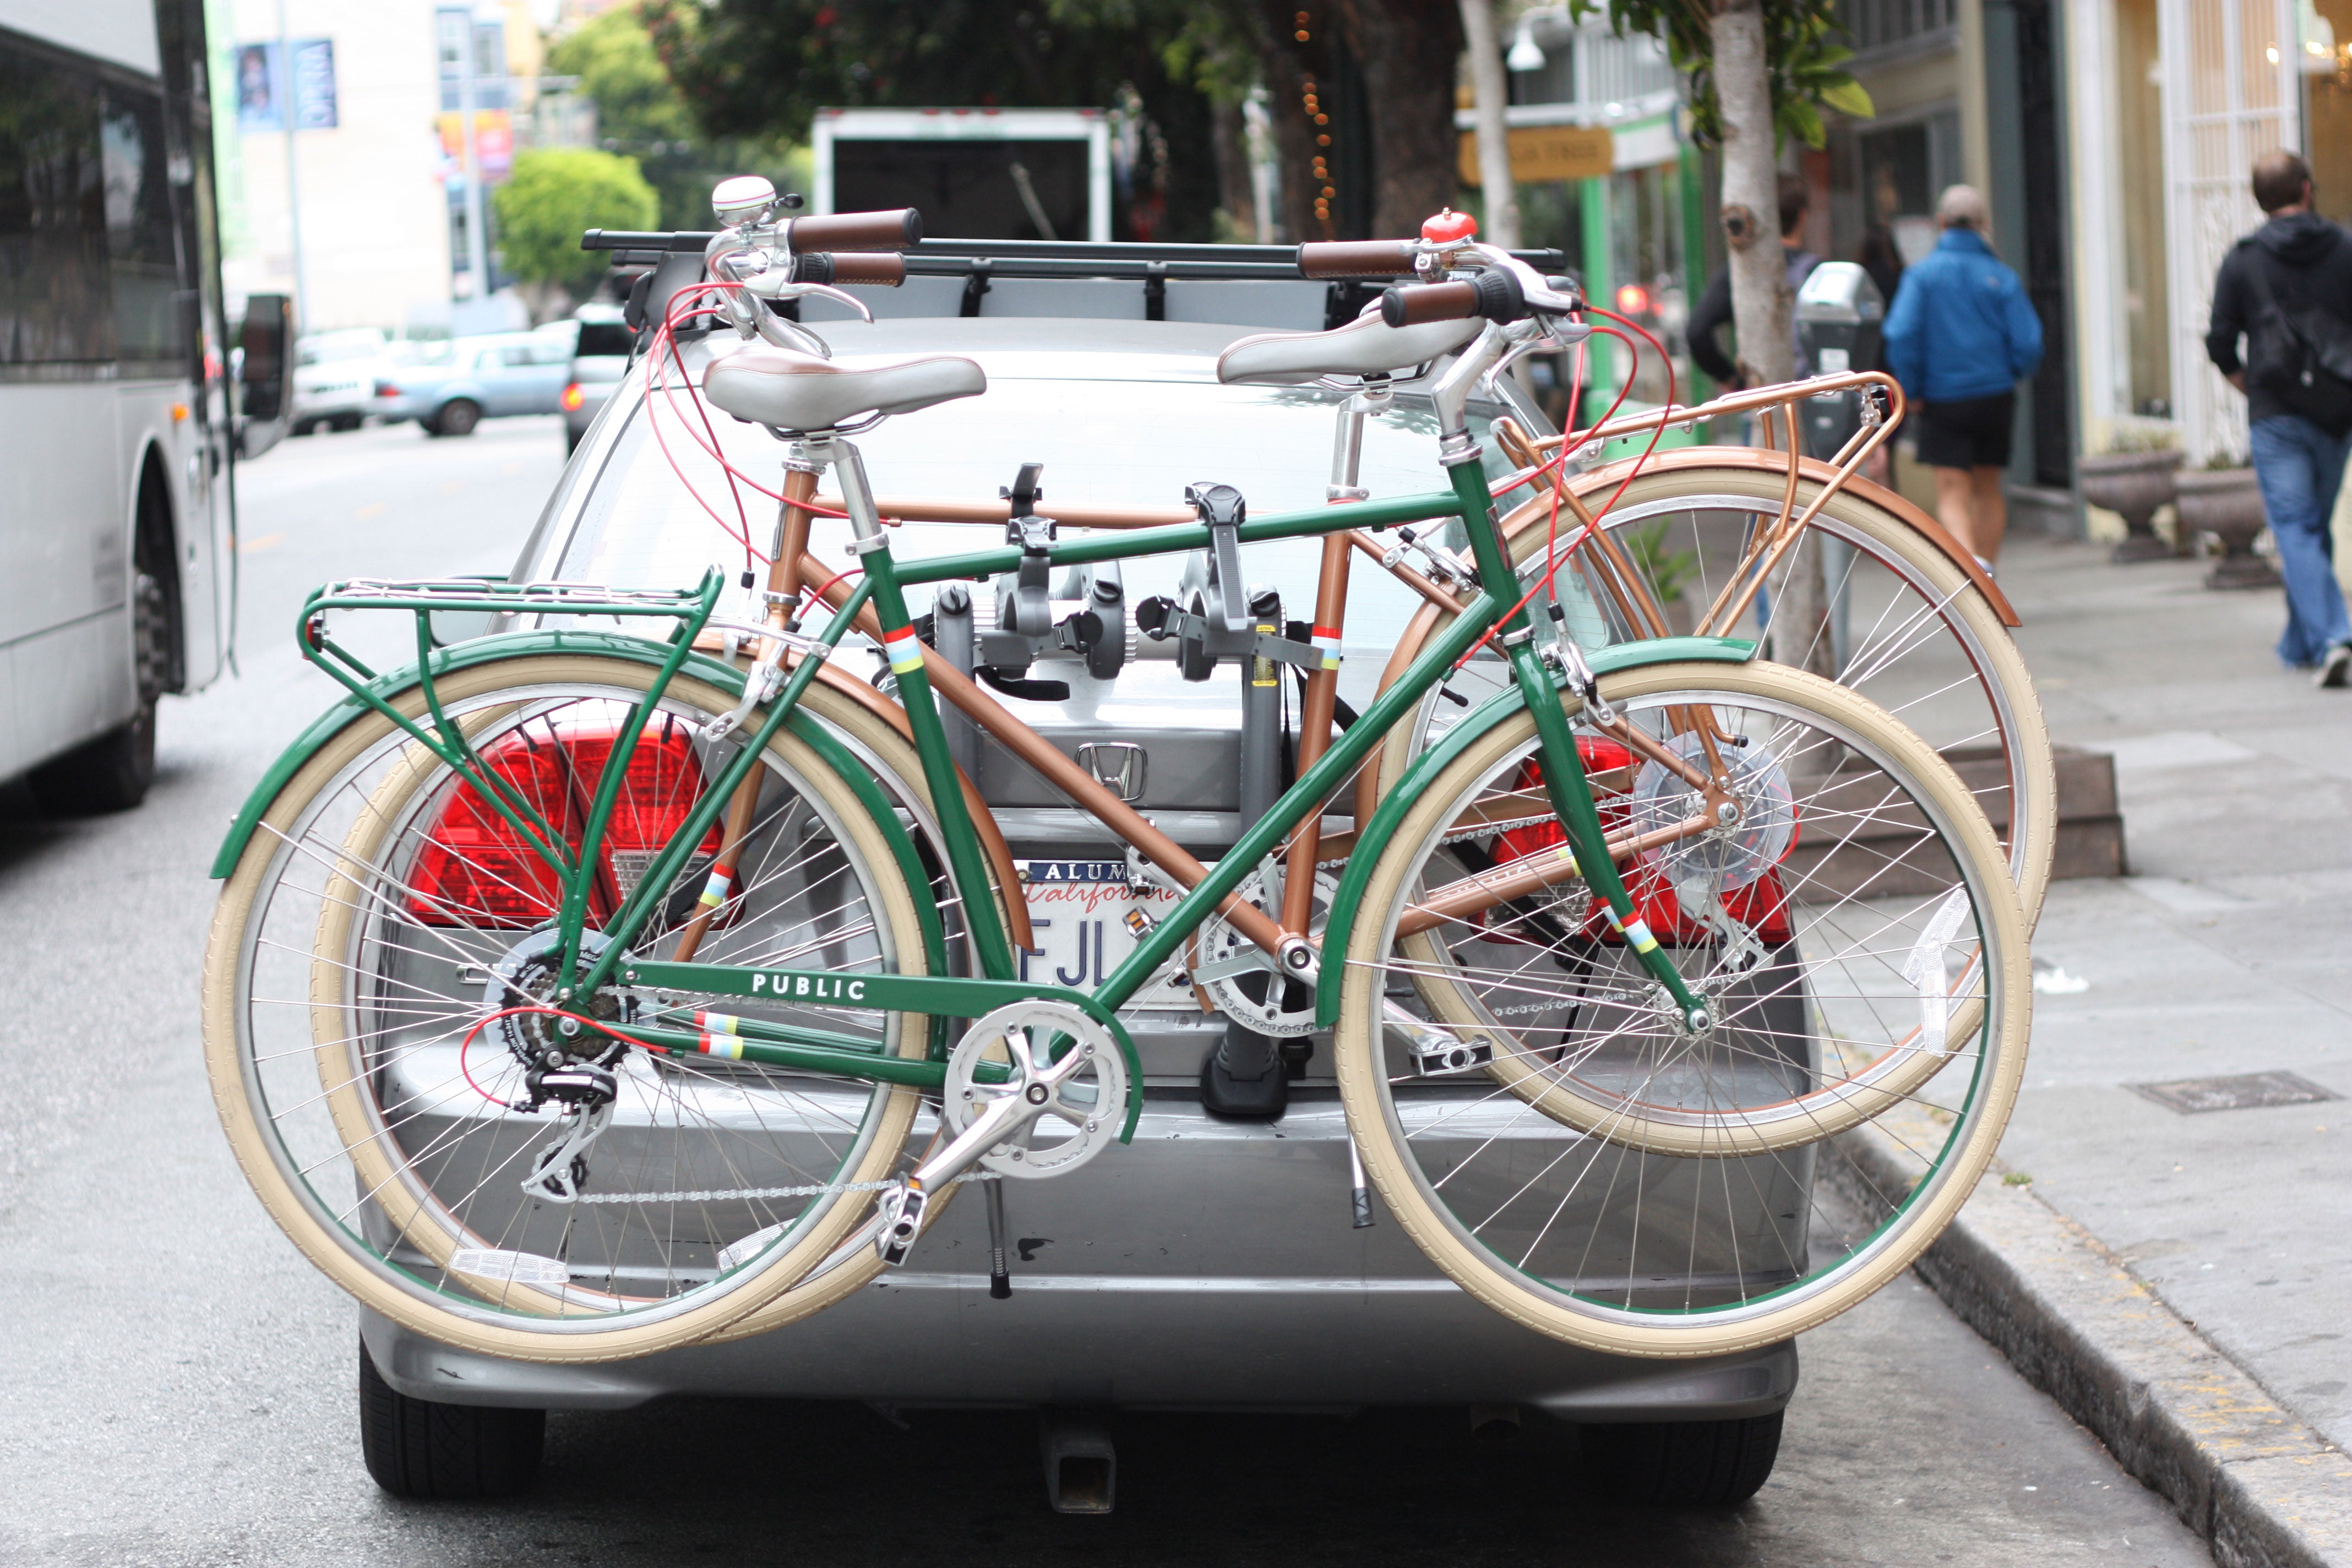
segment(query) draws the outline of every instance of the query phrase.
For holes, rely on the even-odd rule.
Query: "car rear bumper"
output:
[[[989,1299],[985,1205],[969,1193],[949,1206],[908,1265],[815,1318],[738,1344],[688,1348],[626,1363],[577,1368],[516,1363],[454,1351],[365,1313],[362,1329],[379,1370],[404,1394],[441,1402],[550,1408],[621,1408],[667,1394],[844,1399],[930,1406],[1080,1404],[1172,1408],[1338,1409],[1368,1405],[1522,1404],[1581,1422],[1733,1418],[1785,1405],[1797,1382],[1794,1344],[1707,1360],[1665,1362],[1610,1356],[1555,1342],[1509,1321],[1439,1277],[1393,1220],[1351,1228],[1345,1120],[1328,1092],[1300,1100],[1275,1125],[1227,1123],[1206,1117],[1192,1099],[1155,1093],[1132,1148],[1110,1150],[1085,1170],[1059,1180],[1006,1184],[1007,1216],[1016,1248],[1011,1299]]]

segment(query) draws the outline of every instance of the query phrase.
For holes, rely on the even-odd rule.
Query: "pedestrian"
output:
[[[1686,321],[1685,334],[1693,362],[1727,391],[1737,391],[1747,385],[1739,365],[1720,347],[1717,333],[1734,320],[1728,266],[1713,277]],[[1787,282],[1793,296],[1822,258],[1804,248],[1798,234],[1809,208],[1809,193],[1802,179],[1783,174],[1778,184],[1778,213],[1787,268]],[[1801,379],[1811,374],[1801,340],[1795,341],[1794,374]]]
[[[1936,248],[1904,272],[1883,330],[1886,362],[1912,405],[1917,458],[1934,470],[1938,516],[1946,528],[1990,572],[2007,529],[2001,479],[2010,458],[2017,381],[2032,374],[2042,356],[2042,328],[2016,273],[1995,256],[1987,237],[1990,217],[1984,195],[1973,187],[1957,184],[1945,190],[1937,206],[1942,235]]]
[[[2352,236],[2314,213],[2309,165],[2293,153],[2273,152],[2253,165],[2252,192],[2268,220],[2225,256],[2216,280],[2206,348],[2214,365],[2248,398],[2251,452],[2285,588],[2289,619],[2276,651],[2286,664],[2315,669],[2315,684],[2342,689],[2352,677],[2352,625],[2334,571],[2331,516],[2352,451],[2352,385],[2338,373],[2352,368]],[[2245,361],[2240,359],[2240,335],[2249,339]]]

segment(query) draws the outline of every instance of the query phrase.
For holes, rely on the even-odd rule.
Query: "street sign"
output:
[[[1608,127],[1561,124],[1510,128],[1507,133],[1512,174],[1516,183],[1528,184],[1604,176],[1615,169],[1614,134]],[[1459,139],[1458,171],[1463,184],[1475,187],[1481,183],[1475,132],[1464,132]]]

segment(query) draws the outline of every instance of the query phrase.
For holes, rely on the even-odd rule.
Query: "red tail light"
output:
[[[1706,941],[1713,934],[1703,922],[1684,918],[1663,861],[1655,854],[1648,854],[1622,869],[1635,911],[1662,944],[1672,946]],[[1628,749],[1612,741],[1580,736],[1578,752],[1591,780],[1604,831],[1615,833],[1630,822],[1630,791],[1637,768]],[[1720,900],[1728,917],[1750,927],[1766,945],[1784,943],[1791,939],[1787,898],[1777,871],[1771,869],[1746,887],[1724,891]],[[1565,830],[1555,821],[1510,829],[1500,835],[1496,859],[1507,864],[1552,849],[1568,841]],[[1622,942],[1609,925],[1606,908],[1597,900],[1580,934],[1595,940]],[[1539,763],[1524,763],[1514,789],[1539,789],[1543,784]],[[1498,935],[1492,940],[1528,940]]]
[[[412,870],[410,913],[426,924],[527,928],[556,915],[562,890],[555,870],[488,801],[468,784],[454,791],[430,831]],[[604,853],[591,893],[591,918],[609,919],[694,809],[705,784],[686,728],[667,718],[646,730],[634,749],[604,835]],[[588,813],[618,735],[612,726],[561,722],[532,725],[502,737],[481,752],[486,768],[532,806],[564,844],[576,852]],[[697,849],[699,857],[716,856],[721,834],[714,825]]]
[[[400,396],[403,390],[396,382],[378,378],[373,384],[373,395],[380,398]]]
[[[561,395],[561,407],[567,412],[578,411],[584,404],[584,392],[581,384],[574,382],[566,385]]]

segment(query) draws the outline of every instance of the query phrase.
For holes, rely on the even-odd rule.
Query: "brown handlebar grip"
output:
[[[1477,287],[1468,282],[1445,282],[1433,284],[1390,288],[1381,295],[1381,316],[1386,325],[1397,327],[1444,321],[1465,320],[1481,314]]]
[[[835,282],[841,284],[876,285],[897,287],[908,277],[905,257],[894,252],[875,253],[835,253],[833,258]]]
[[[1413,242],[1400,240],[1376,240],[1354,242],[1323,242],[1302,244],[1297,251],[1297,266],[1303,277],[1318,279],[1398,276],[1412,272],[1414,262]]]
[[[793,220],[789,226],[789,241],[795,251],[897,251],[919,243],[923,231],[918,209],[907,209],[810,216]]]

